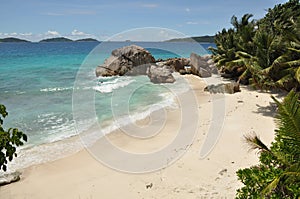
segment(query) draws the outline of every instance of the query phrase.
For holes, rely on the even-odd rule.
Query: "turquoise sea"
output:
[[[101,43],[95,42],[63,42],[61,43],[0,43],[0,103],[5,105],[9,114],[4,121],[4,128],[17,127],[28,135],[29,139],[28,143],[19,149],[19,157],[12,162],[10,168],[15,169],[26,167],[30,165],[55,159],[80,149],[77,143],[73,142],[68,139],[82,132],[75,127],[72,105],[74,86],[78,71],[86,71],[86,81],[92,81],[85,87],[95,93],[95,107],[98,122],[103,125],[103,129],[107,134],[116,127],[114,122],[118,120],[118,125],[126,125],[128,115],[126,113],[128,108],[123,104],[128,104],[131,116],[136,119],[144,117],[155,103],[161,106],[172,106],[172,94],[162,86],[151,84],[147,76],[96,78],[94,69],[108,57],[113,49],[132,44],[128,42],[105,42]],[[202,55],[208,54],[207,48],[214,45],[184,42],[173,43],[169,42],[135,42],[134,44],[144,47],[149,50],[156,59],[164,59],[174,57],[188,57],[192,51]],[[81,122],[85,123],[84,116],[90,114],[85,112],[85,107],[91,105],[89,100],[82,100],[81,107],[83,117]],[[136,88],[143,83],[143,85],[133,93],[129,101],[122,93],[129,89]],[[184,92],[184,86],[178,80],[173,86]],[[80,76],[82,82],[85,77]]]

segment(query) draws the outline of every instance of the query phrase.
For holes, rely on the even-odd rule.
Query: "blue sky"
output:
[[[209,35],[213,35],[221,29],[230,27],[230,19],[233,14],[239,17],[246,13],[253,13],[255,19],[259,19],[265,15],[267,9],[277,4],[286,2],[286,0],[210,0],[203,1],[199,0],[191,0],[181,1],[177,0],[157,1],[158,0],[146,1],[110,0],[111,1],[91,0],[0,0],[1,4],[0,19],[0,38],[11,36],[37,41],[44,38],[63,36],[73,39],[91,37],[101,40],[105,40],[113,35],[133,28],[152,27],[159,27],[171,29],[181,32],[188,36]]]

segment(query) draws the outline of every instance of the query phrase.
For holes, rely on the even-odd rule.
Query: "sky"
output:
[[[114,35],[131,29],[147,27],[158,27],[175,30],[180,32],[187,36],[213,35],[224,28],[231,27],[230,20],[233,15],[240,17],[247,13],[253,14],[255,19],[261,18],[266,14],[266,10],[279,3],[285,3],[287,0],[201,0],[167,0],[163,1],[153,0],[144,1],[112,0],[108,1],[94,0],[0,0],[0,38],[11,37],[23,38],[32,41],[38,41],[45,38],[61,37],[62,36],[72,39],[77,39],[91,37],[102,41],[110,38]]]

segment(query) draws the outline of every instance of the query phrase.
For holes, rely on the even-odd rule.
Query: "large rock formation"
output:
[[[155,60],[151,53],[141,47],[134,45],[126,46],[112,51],[111,56],[105,60],[104,64],[96,68],[96,76],[110,76],[137,75],[148,75],[152,83],[171,83],[175,82],[175,78],[171,75],[173,71],[179,72],[181,74],[193,74],[202,77],[210,77],[214,73],[218,73],[214,63],[212,60],[210,55],[204,56],[200,56],[194,53],[191,54],[190,58],[173,58],[166,60],[161,60],[155,63]]]
[[[239,83],[235,82],[230,82],[232,83],[227,83],[225,84],[223,83],[215,85],[209,85],[203,89],[205,90],[203,91],[207,91],[211,93],[225,93],[232,94],[237,92],[241,92],[240,91]]]
[[[165,65],[161,67],[161,66],[154,65],[150,65],[148,69],[147,70],[147,74],[149,78],[152,83],[172,83],[176,81],[172,74],[173,71],[172,70],[170,67]]]
[[[112,51],[111,56],[107,59],[105,61],[103,65],[97,67],[96,70],[96,76],[113,76],[118,75],[122,76],[126,74],[127,75],[145,75],[146,73],[147,68],[150,64],[155,62],[154,58],[148,51],[141,47],[134,45],[130,45],[132,46],[126,46]]]
[[[173,58],[166,60],[164,63],[164,64],[172,67],[176,72],[180,72],[180,70],[185,70],[186,65],[187,66],[190,66],[190,60],[187,58]]]
[[[216,68],[214,63],[211,59],[211,55],[201,56],[194,53],[191,53],[190,57],[191,73],[195,75],[197,75],[204,78],[207,77],[209,77],[213,74],[211,73],[217,74],[218,72],[217,68]]]

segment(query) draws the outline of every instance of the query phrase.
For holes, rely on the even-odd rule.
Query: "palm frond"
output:
[[[250,78],[251,77],[251,73],[249,69],[245,68],[247,69],[241,74],[239,78],[239,83],[241,80],[245,80]]]
[[[295,77],[299,84],[300,84],[300,68],[299,66],[295,74]]]
[[[273,100],[275,101],[278,106],[278,113],[276,116],[276,122],[279,128],[277,131],[277,134],[282,140],[285,144],[290,146],[293,150],[294,155],[298,156],[299,158],[300,154],[300,120],[300,109],[299,94],[292,90],[284,99],[283,102],[280,102],[272,96]]]
[[[282,77],[278,80],[276,81],[276,85],[278,85],[280,87],[284,88],[285,87],[285,83],[289,82],[289,80],[290,82],[292,78],[293,80],[293,76],[290,74],[288,74]]]
[[[273,181],[266,186],[261,192],[261,195],[264,196],[268,195],[277,187],[279,182],[280,182],[280,177],[276,177]]]
[[[263,196],[268,195],[275,189],[276,189],[279,183],[282,182],[290,181],[290,183],[297,182],[299,182],[300,178],[300,164],[299,162],[292,165],[288,168],[280,175],[274,178],[272,182],[267,185],[261,192],[262,197]]]
[[[299,60],[295,60],[284,63],[290,67],[299,67],[300,65],[300,58]]]
[[[292,48],[288,48],[288,50],[298,53],[300,53],[300,49]],[[294,43],[294,45],[295,45],[295,44]]]
[[[272,98],[278,106],[278,113],[276,117],[279,125],[279,128],[284,127],[286,127],[291,133],[293,132],[297,133],[300,132],[300,117],[299,98],[299,94],[292,90],[284,99],[283,102],[279,102],[276,98],[272,96]]]
[[[257,149],[261,151],[266,151],[270,152],[270,150],[261,140],[256,134],[247,134],[249,135],[245,135],[244,138],[247,144],[249,144],[251,150],[253,150]]]

